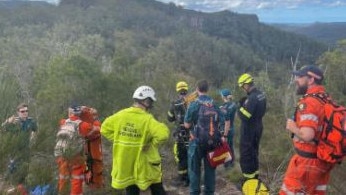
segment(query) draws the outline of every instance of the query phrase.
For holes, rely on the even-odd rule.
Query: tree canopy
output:
[[[244,95],[236,85],[237,77],[245,71],[253,75],[256,83],[268,96],[268,113],[265,118],[265,131],[261,150],[262,168],[268,170],[267,179],[271,184],[273,191],[278,190],[280,180],[284,170],[282,164],[287,163],[286,155],[291,146],[288,137],[283,128],[287,116],[291,115],[294,105],[292,88],[288,87],[291,76],[292,62],[300,50],[297,67],[308,64],[317,64],[324,68],[326,76],[326,87],[338,102],[345,104],[346,87],[345,82],[345,41],[340,41],[338,47],[327,50],[326,45],[305,37],[278,30],[273,27],[260,23],[255,15],[245,15],[226,11],[214,13],[204,13],[185,9],[172,3],[165,4],[152,0],[100,0],[76,1],[64,0],[57,6],[46,4],[29,4],[6,7],[0,3],[0,71],[1,106],[0,117],[3,120],[15,113],[15,106],[21,102],[29,103],[31,114],[38,121],[39,127],[38,141],[33,147],[35,152],[53,158],[54,135],[60,118],[66,117],[69,104],[76,102],[97,108],[102,119],[119,110],[132,104],[132,93],[140,85],[150,85],[155,89],[158,99],[152,112],[160,120],[165,122],[167,110],[170,102],[175,96],[175,82],[182,80],[188,81],[192,92],[196,80],[207,79],[211,84],[211,95],[219,102],[219,88],[227,87],[233,91],[235,100]],[[31,186],[53,179],[52,168],[38,163],[36,168],[41,167],[46,173],[32,171]],[[346,192],[345,187],[340,185],[340,180],[335,180],[331,191]],[[0,158],[0,171],[4,171],[7,159]],[[6,151],[0,147],[0,156],[7,156]],[[5,140],[0,135],[0,143]]]

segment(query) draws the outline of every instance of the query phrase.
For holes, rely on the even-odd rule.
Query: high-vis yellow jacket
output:
[[[101,133],[104,137],[113,142],[113,164],[111,176],[112,176],[112,187],[116,189],[122,189],[135,184],[142,190],[146,189],[152,184],[162,182],[161,159],[158,149],[159,145],[168,139],[169,135],[169,130],[166,125],[157,121],[151,114],[140,108],[132,107],[122,110],[107,118],[102,124],[101,129]]]

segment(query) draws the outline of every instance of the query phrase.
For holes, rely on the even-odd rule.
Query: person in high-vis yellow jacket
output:
[[[140,194],[140,190],[146,190],[149,186],[153,195],[165,195],[166,193],[163,187],[162,182],[161,158],[158,149],[160,144],[167,140],[170,133],[168,127],[163,123],[158,122],[148,111],[152,108],[154,101],[156,101],[154,90],[148,86],[142,86],[137,88],[133,95],[134,103],[132,107],[124,109],[107,118],[102,124],[101,129],[101,134],[107,139],[113,142],[113,155],[112,180],[111,184],[114,189],[125,189],[127,195],[133,195]]]

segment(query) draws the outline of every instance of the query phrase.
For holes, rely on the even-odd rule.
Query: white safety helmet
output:
[[[148,86],[141,86],[137,88],[133,94],[133,98],[136,99],[143,100],[147,98],[151,98],[154,101],[156,101],[155,95],[155,91],[150,87]]]

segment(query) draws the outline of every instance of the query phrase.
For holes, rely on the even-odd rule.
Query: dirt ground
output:
[[[225,178],[221,177],[218,174],[216,184],[216,188],[215,195],[242,195],[242,193],[238,190],[236,188],[234,184],[228,181]],[[189,188],[187,187],[176,187],[169,185],[165,185],[165,188],[168,194],[169,195],[188,195],[189,193]],[[146,195],[148,195],[151,193],[146,193]]]
[[[221,166],[217,168],[216,179],[215,195],[242,195],[242,193],[236,188],[235,184],[230,181],[227,178],[227,173],[222,166]],[[165,188],[168,193],[168,195],[188,195],[189,193],[189,188],[187,187],[178,187],[171,185],[173,177],[175,176],[170,177],[172,178],[167,177],[165,178],[164,183]],[[146,193],[146,195],[148,195],[151,193]]]
[[[170,151],[167,149],[162,152],[163,160],[163,183],[168,195],[189,195],[189,188],[181,186],[177,187],[177,186],[173,184],[174,181],[177,176],[177,166]],[[235,184],[231,182],[229,178],[230,172],[235,171],[232,169],[240,169],[236,166],[229,170],[225,170],[223,166],[219,166],[216,171],[216,188],[215,195],[241,195],[242,193],[236,188]],[[104,146],[104,153],[105,151],[104,160],[105,168],[104,172],[106,179],[105,183],[109,189],[110,178],[108,178],[109,174],[111,170],[111,153]],[[11,186],[6,186],[4,180],[0,174],[0,192],[4,190],[9,188]],[[105,194],[105,191],[101,192],[95,191],[89,191],[86,187],[85,192],[86,195],[92,195]],[[141,193],[141,195],[151,195],[150,190]],[[115,194],[108,191],[106,194]],[[118,195],[123,194],[122,192]]]
[[[177,165],[176,165],[172,155],[169,151],[170,150],[163,150],[165,151],[160,151],[162,152],[163,160],[163,183],[168,195],[188,195],[189,193],[189,187],[185,187],[181,186],[178,187],[172,184],[175,181],[173,181],[177,176]],[[232,172],[238,172],[237,169],[240,169],[239,165],[234,166],[231,170],[225,170],[225,169],[222,165],[216,168],[216,188],[215,195],[242,195],[242,193],[236,188],[235,184],[231,182],[228,178],[231,173],[232,175]],[[144,195],[150,195],[150,192],[145,192]],[[203,171],[203,166],[202,169]],[[203,172],[202,175],[203,177]]]

